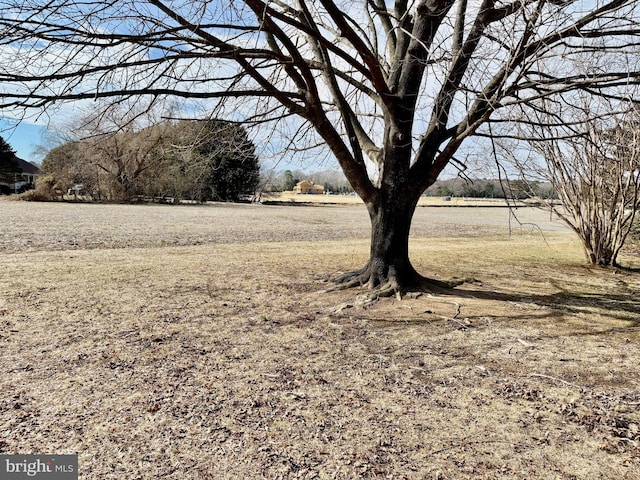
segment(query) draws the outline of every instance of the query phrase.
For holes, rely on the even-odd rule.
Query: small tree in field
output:
[[[554,210],[579,236],[589,263],[596,265],[616,265],[619,253],[633,226],[635,217],[640,207],[640,124],[635,120],[619,121],[615,126],[603,127],[594,121],[586,123],[586,130],[579,134],[561,139],[543,141],[535,145],[546,160],[548,177],[557,191],[563,208]]]
[[[553,124],[551,108],[532,117],[528,128],[523,128],[506,143],[494,142],[501,147],[501,156],[508,158],[522,177],[521,183],[532,193],[538,180],[549,183],[560,204],[552,199],[544,203],[578,235],[589,263],[602,266],[617,265],[617,258],[628,236],[632,232],[640,205],[640,119],[636,108],[614,115],[608,113],[611,109],[608,102],[598,105],[583,97],[561,105],[570,121]],[[547,125],[546,129],[537,128],[539,123]]]
[[[188,100],[187,112],[201,99],[203,107],[265,128],[277,124],[280,143],[298,152],[320,142],[332,151],[349,182],[365,204],[372,222],[369,261],[360,269],[337,279],[345,286],[368,284],[381,295],[448,286],[418,274],[409,260],[409,234],[417,201],[474,134],[492,134],[486,126],[536,112],[541,98],[552,98],[577,90],[612,99],[628,98],[640,74],[638,66],[640,4],[629,0],[472,0],[356,0],[232,0],[228,2],[155,0],[71,1],[30,2],[7,0],[0,2],[0,42],[5,52],[0,58],[0,107],[45,108],[55,102],[102,98],[146,97],[153,101],[180,97]],[[596,59],[595,69],[584,63],[585,58]]]

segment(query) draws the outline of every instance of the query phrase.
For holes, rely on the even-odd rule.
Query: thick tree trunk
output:
[[[409,238],[411,223],[416,206],[414,201],[400,201],[400,199],[387,199],[369,207],[371,226],[370,258],[368,264],[368,283],[370,288],[381,287],[392,287],[399,290],[403,289],[416,281],[416,272],[409,259]]]
[[[409,260],[409,237],[413,216],[422,192],[436,179],[437,175],[432,178],[412,175],[410,166],[412,153],[411,132],[413,104],[402,108],[398,107],[397,118],[393,120],[388,119],[383,151],[384,161],[380,164],[378,185],[373,192],[358,192],[365,202],[371,221],[371,237],[369,262],[360,270],[346,274],[336,280],[344,287],[368,285],[374,291],[373,296],[402,295],[410,291],[440,291],[454,287],[463,282],[445,282],[429,279],[419,274]]]
[[[366,265],[361,269],[338,278],[337,282],[347,287],[362,285],[366,285],[380,296],[397,295],[401,296],[410,291],[439,291],[453,287],[457,283],[439,281],[427,278],[419,274],[412,265],[409,258],[409,238],[411,223],[418,199],[408,199],[404,197],[397,197],[387,196],[368,206],[371,222],[371,235],[370,258]]]

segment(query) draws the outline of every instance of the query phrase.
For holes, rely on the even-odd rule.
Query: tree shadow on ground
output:
[[[451,290],[450,295],[462,298],[502,302],[526,303],[570,314],[575,314],[589,312],[597,312],[619,320],[632,323],[633,327],[640,327],[640,301],[635,292],[619,293],[587,293],[562,289],[554,293],[546,294],[506,292],[464,286]]]

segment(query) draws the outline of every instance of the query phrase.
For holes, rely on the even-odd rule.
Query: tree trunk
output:
[[[603,236],[600,232],[589,229],[589,231],[584,233],[581,239],[587,260],[591,265],[606,266],[618,266],[617,261],[617,256],[620,249],[616,241]]]
[[[440,291],[456,286],[456,283],[445,282],[426,278],[419,274],[412,265],[409,258],[409,237],[412,219],[416,208],[419,197],[411,198],[407,195],[389,195],[389,191],[382,190],[375,202],[367,206],[371,221],[371,229],[370,258],[366,265],[360,270],[346,274],[336,280],[337,282],[347,287],[366,285],[371,289],[375,289],[377,296],[389,296],[395,294],[401,296],[410,291]]]
[[[399,201],[399,199],[386,199],[386,201],[380,201],[368,208],[371,221],[371,233],[370,256],[368,264],[368,283],[370,288],[380,287],[384,288],[391,287],[402,292],[404,288],[415,282],[417,274],[409,259],[409,237],[412,218],[416,207],[416,202]]]

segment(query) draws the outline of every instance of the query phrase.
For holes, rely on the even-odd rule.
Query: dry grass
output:
[[[637,302],[640,284],[637,272],[584,267],[578,244],[571,235],[533,211],[520,211],[519,218],[534,221],[545,230],[545,240],[530,226],[507,229],[508,214],[496,209],[419,209],[410,251],[418,270],[435,276],[475,278],[450,295],[382,300],[368,309],[348,308],[360,291],[320,293],[331,276],[364,263],[368,246],[367,214],[358,207],[281,207],[225,206],[191,207],[34,204],[1,202],[0,217],[9,228],[0,239],[2,265],[0,307],[0,453],[79,453],[81,479],[381,478],[416,479],[640,479],[640,308]],[[628,254],[624,262],[638,268],[638,257]]]
[[[297,204],[318,204],[349,205],[362,205],[362,200],[354,194],[350,195],[329,195],[307,194],[299,194],[289,191],[287,192],[266,192],[261,196],[261,200],[268,204],[278,204],[282,203]],[[418,206],[459,207],[500,207],[505,206],[505,199],[468,198],[460,197],[450,197],[447,201],[440,197],[426,197],[422,196],[419,201]],[[518,201],[517,204],[521,206],[525,204]]]

